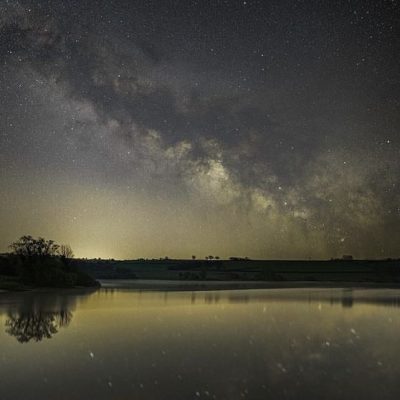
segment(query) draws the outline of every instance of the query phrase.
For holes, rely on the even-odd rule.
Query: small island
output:
[[[100,287],[99,283],[88,274],[80,269],[76,264],[72,262],[73,252],[69,245],[60,245],[51,240],[47,240],[41,237],[35,238],[29,235],[25,235],[10,245],[11,252],[0,257],[0,290],[26,290],[36,288],[63,288],[86,287]]]

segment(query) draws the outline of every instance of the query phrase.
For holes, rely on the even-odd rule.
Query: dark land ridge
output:
[[[236,282],[239,288],[260,287],[265,283],[265,287],[296,286],[306,281],[308,285],[318,285],[326,283],[332,283],[344,286],[360,283],[365,285],[377,283],[390,286],[400,285],[400,260],[289,260],[250,260],[246,259],[224,260],[176,260],[172,259],[152,260],[139,260],[65,259],[61,257],[31,258],[24,259],[13,255],[0,255],[0,290],[26,290],[34,288],[43,288],[94,287],[99,286],[98,280],[138,280],[138,288],[156,288],[162,283],[150,284],[151,280],[182,282],[182,289],[206,288],[207,284],[212,288],[219,282],[232,282],[227,288]],[[195,281],[204,284],[188,284]],[[219,285],[215,288],[225,288]]]
[[[301,260],[253,260],[236,258],[232,260],[176,260],[172,259],[152,260],[127,260],[123,261],[109,260],[85,260],[77,259],[72,261],[75,266],[95,279],[140,279],[192,281],[255,281],[278,282],[298,282],[303,281],[314,282],[365,282],[400,283],[400,260],[396,259],[378,260],[323,260],[319,261]]]
[[[127,260],[75,259],[70,245],[59,245],[53,241],[26,235],[10,245],[12,252],[0,255],[0,290],[22,290],[34,288],[100,287],[99,280],[151,280],[181,282],[185,288],[189,282],[204,282],[203,287],[212,282],[247,282],[244,287],[251,287],[251,283],[259,288],[260,283],[283,283],[290,284],[302,282],[353,284],[351,283],[400,285],[400,259],[372,260],[355,260],[350,256],[345,256],[341,259],[323,260],[251,260],[247,258],[232,257],[228,260],[223,260],[218,257],[208,256],[203,260],[197,259],[193,255],[191,260],[173,259],[150,259]],[[148,287],[146,283],[142,284],[138,285]]]

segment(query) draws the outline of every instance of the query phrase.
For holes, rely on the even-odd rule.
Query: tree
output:
[[[59,246],[52,240],[45,240],[44,238],[40,237],[36,239],[29,235],[20,237],[20,239],[10,245],[10,248],[12,248],[14,253],[17,255],[29,257],[41,257],[54,256],[58,254]]]
[[[31,286],[48,287],[64,287],[83,286],[98,287],[99,283],[86,273],[80,270],[79,267],[69,260],[73,257],[72,248],[68,245],[59,246],[52,240],[46,240],[42,237],[34,238],[31,236],[22,236],[20,239],[10,245],[10,247],[13,251],[9,258],[10,262],[13,266],[14,273],[18,278],[21,283]]]
[[[72,259],[74,256],[74,254],[70,246],[71,245],[62,244],[64,245],[61,245],[58,252],[62,258],[68,259]]]

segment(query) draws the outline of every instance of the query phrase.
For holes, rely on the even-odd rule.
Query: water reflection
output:
[[[400,350],[397,333],[400,329],[400,289],[294,289],[203,291],[152,291],[109,288],[92,293],[64,292],[4,294],[0,296],[0,400],[51,398],[70,399],[94,398],[102,400],[137,398],[143,400],[182,400],[202,398],[236,400],[245,398],[255,400],[267,399],[340,399],[391,400],[400,397],[400,387],[398,383]]]
[[[142,295],[146,296],[146,302],[150,299],[161,301],[166,305],[184,301],[193,305],[227,303],[248,304],[278,301],[281,302],[305,302],[309,304],[320,304],[340,305],[344,308],[351,308],[356,305],[360,305],[367,304],[396,307],[400,307],[400,295],[398,289],[360,288],[355,289],[351,288],[295,288],[239,290],[205,290],[193,291],[187,290],[181,291],[165,290],[148,290],[136,289],[137,280],[133,284],[134,292],[139,300]],[[107,281],[107,286],[101,289],[102,294],[110,297],[118,296],[122,293],[127,293],[132,292],[127,281],[123,287],[117,286],[116,288],[110,287],[111,283]]]
[[[46,292],[15,294],[11,294],[8,302],[4,303],[0,303],[0,316],[2,313],[7,315],[5,322],[5,332],[10,335],[16,338],[19,343],[39,342],[45,339],[51,339],[62,328],[68,327],[73,317],[73,311],[79,302],[93,292],[93,290],[87,290],[83,291],[67,291],[59,293],[55,292]]]
[[[71,311],[67,310],[61,310],[57,312],[47,312],[37,311],[15,313],[9,314],[5,323],[6,331],[9,335],[13,336],[21,343],[26,343],[32,340],[36,342],[46,339],[50,339],[58,332],[59,328],[67,327],[71,321],[73,315]]]

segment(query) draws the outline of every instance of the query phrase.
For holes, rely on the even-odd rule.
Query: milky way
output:
[[[399,257],[400,217],[400,68],[400,4],[396,1],[103,1],[1,1],[0,6],[0,251],[22,234],[40,235],[70,244],[78,256],[128,258],[142,257],[241,256],[260,258],[327,258],[350,254],[359,257]]]

